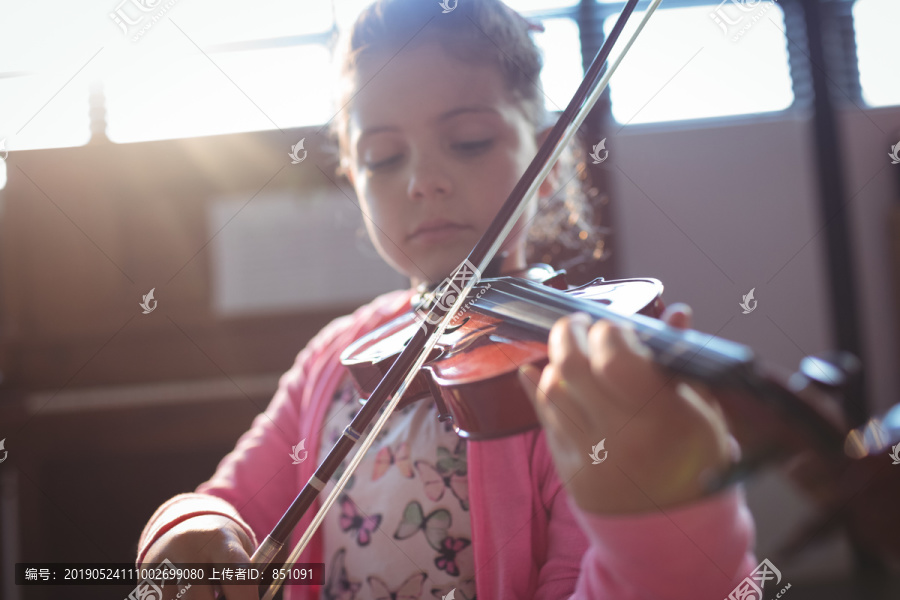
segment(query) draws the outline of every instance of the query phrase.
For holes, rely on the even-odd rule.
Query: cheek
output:
[[[385,188],[385,183],[362,179],[355,188],[362,215],[361,215],[370,239],[374,244],[388,252],[392,251],[394,247],[393,239],[399,239],[403,234],[404,223],[401,217],[399,203],[390,199],[398,197]]]
[[[496,212],[512,191],[527,168],[530,159],[526,157],[520,152],[510,149],[499,155],[496,160],[492,161],[487,165],[480,183],[484,192],[488,196],[486,204],[493,206],[492,214]]]
[[[359,200],[361,208],[370,216],[374,218],[378,215],[383,214],[389,210],[389,205],[385,200],[389,195],[383,181],[363,176],[355,187],[356,194]]]

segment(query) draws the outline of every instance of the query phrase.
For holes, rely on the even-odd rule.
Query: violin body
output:
[[[547,329],[540,327],[531,329],[501,313],[514,309],[516,300],[497,288],[501,281],[515,278],[484,279],[473,291],[471,299],[446,329],[419,373],[407,389],[399,406],[423,399],[435,399],[442,420],[450,421],[460,437],[476,440],[498,438],[539,427],[539,421],[518,379],[518,369],[527,364],[542,366],[547,362]],[[420,313],[410,311],[354,342],[341,356],[342,363],[348,368],[362,399],[367,398],[421,324]],[[622,315],[642,314],[657,318],[662,312],[662,283],[653,279],[633,279],[609,281],[598,279],[580,287],[564,290],[573,297],[597,303]],[[549,284],[560,287],[563,282],[556,274]]]

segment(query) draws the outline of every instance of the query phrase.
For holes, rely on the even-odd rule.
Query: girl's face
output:
[[[506,89],[496,66],[467,63],[448,55],[439,43],[429,42],[405,48],[379,71],[380,66],[361,66],[356,72],[355,93],[350,111],[345,165],[359,198],[369,236],[382,257],[396,269],[411,278],[413,284],[441,281],[468,255],[536,153],[535,130]],[[508,273],[525,266],[525,237],[521,227],[516,229],[501,251],[509,251],[502,270]],[[534,213],[527,210],[520,223],[527,223]]]

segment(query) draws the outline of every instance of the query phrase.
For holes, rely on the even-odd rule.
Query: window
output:
[[[323,123],[330,118],[330,98],[321,91],[331,89],[331,56],[325,44],[334,24],[330,2],[294,2],[290,0],[260,0],[250,3],[233,0],[197,0],[153,3],[154,9],[143,14],[131,0],[97,0],[79,5],[63,0],[49,0],[38,6],[3,7],[0,23],[0,139],[7,137],[9,150],[82,145],[90,139],[88,98],[92,87],[102,83],[109,137],[116,143],[281,128]],[[336,0],[344,7],[356,0]],[[245,42],[248,49],[232,48]]]
[[[728,1],[718,4],[657,10],[609,83],[613,117],[622,125],[760,113],[788,109],[794,98],[789,69],[783,14],[780,7],[770,2],[761,3],[752,11],[736,8]],[[634,12],[620,38],[620,43],[637,27],[643,12]],[[604,31],[607,35],[613,27],[617,12],[604,22]]]
[[[116,142],[177,138],[322,124],[331,118],[330,96],[321,92],[331,89],[331,56],[326,46],[312,44],[268,49],[212,54],[210,59],[198,52],[165,60],[149,55],[110,76],[105,89],[109,138]]]
[[[535,34],[535,41],[543,55],[544,67],[541,73],[541,81],[546,99],[546,108],[551,111],[560,111],[564,109],[574,94],[584,75],[582,65],[581,48],[577,23],[569,18],[552,18],[541,20],[546,31]]]
[[[900,3],[896,0],[857,0],[853,7],[853,16],[856,39],[858,63],[863,100],[871,106],[900,105],[900,55],[897,51],[896,24],[900,22]]]
[[[138,42],[127,41],[129,55],[105,75],[108,136],[116,142],[175,138],[324,124],[330,117],[331,55],[325,44],[333,28],[334,16],[329,2],[293,2],[286,0],[261,0],[250,4],[239,0],[193,1],[176,4],[167,14],[173,23],[163,22],[149,30]]]
[[[4,8],[0,23],[0,135],[10,150],[84,144],[89,138],[89,96],[92,85],[102,82],[109,138],[124,142],[316,125],[331,119],[332,62],[327,40],[334,28],[347,28],[370,0],[299,1],[289,0],[179,0],[157,4],[157,13],[140,14],[130,0],[96,0],[85,4],[51,0]],[[697,4],[698,0],[667,0],[667,8],[658,11],[611,83],[613,117],[621,123],[643,123],[783,110],[793,102],[781,8],[764,1],[765,14],[736,14],[731,2]],[[563,109],[582,78],[581,34],[578,22],[581,0],[507,0],[511,7],[542,22],[547,31],[534,34],[547,66],[541,76],[549,110]],[[897,9],[894,0],[858,0],[861,53],[875,57],[863,71],[867,97],[872,103],[889,102],[891,95],[877,87],[897,82],[885,72],[896,73],[896,54],[882,48],[867,50],[866,43],[878,36],[863,33],[868,22],[881,27],[880,43],[887,45],[886,24],[892,20],[872,14]],[[753,26],[726,35],[709,15],[720,9]],[[607,32],[624,3],[620,1],[598,0],[596,8]],[[639,13],[629,21],[634,28]]]

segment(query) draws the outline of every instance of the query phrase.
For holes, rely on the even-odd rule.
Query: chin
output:
[[[455,262],[445,262],[419,263],[419,268],[413,270],[421,273],[420,279],[427,281],[432,284],[438,284],[450,275],[463,259]]]

